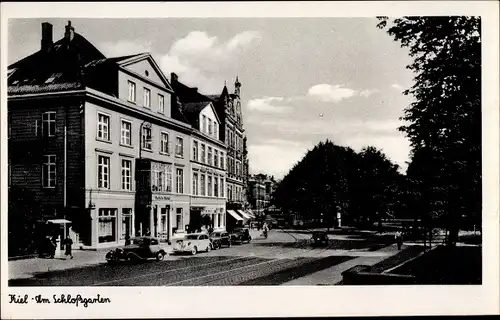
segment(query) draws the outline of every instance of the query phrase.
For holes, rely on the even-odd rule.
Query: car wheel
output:
[[[164,258],[164,254],[162,252],[158,252],[156,256],[156,260],[158,261],[162,261]]]
[[[207,253],[211,251],[211,246],[213,245],[209,244],[206,249],[206,251]]]
[[[191,249],[191,254],[194,255],[197,253],[197,247],[193,247],[192,251]]]

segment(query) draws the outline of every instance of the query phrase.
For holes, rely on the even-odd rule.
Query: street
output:
[[[240,285],[278,285],[295,283],[319,272],[327,273],[328,278],[340,279],[340,272],[352,265],[346,262],[362,259],[363,263],[373,264],[387,258],[396,253],[392,247],[384,251],[392,242],[392,236],[388,235],[383,236],[355,234],[347,236],[343,235],[331,235],[328,247],[312,247],[309,241],[310,233],[306,232],[290,232],[282,230],[271,230],[267,239],[261,236],[259,231],[252,230],[252,243],[200,253],[194,256],[186,255],[170,255],[160,262],[150,261],[139,263],[124,262],[114,266],[107,264],[102,257],[102,262],[94,265],[39,273],[29,278],[9,280],[9,285],[14,286],[217,286]],[[340,266],[347,263],[345,268],[331,269],[336,271],[328,272],[329,268]],[[104,252],[94,253],[103,256]],[[303,282],[309,284],[310,280]]]

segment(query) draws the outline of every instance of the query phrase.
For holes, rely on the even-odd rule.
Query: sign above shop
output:
[[[153,200],[161,200],[170,201],[171,199],[171,197],[170,196],[162,195],[154,195],[153,198]]]

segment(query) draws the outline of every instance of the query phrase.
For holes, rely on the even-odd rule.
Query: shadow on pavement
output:
[[[279,285],[292,280],[303,277],[308,275],[352,259],[354,257],[338,256],[330,256],[328,257],[315,259],[314,261],[310,261],[291,268],[285,269],[272,274],[246,281],[239,284],[240,285],[248,286],[263,285]]]

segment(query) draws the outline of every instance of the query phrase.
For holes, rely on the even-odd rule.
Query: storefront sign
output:
[[[171,201],[171,197],[170,196],[160,195],[154,195],[153,199],[156,200],[160,200]]]

